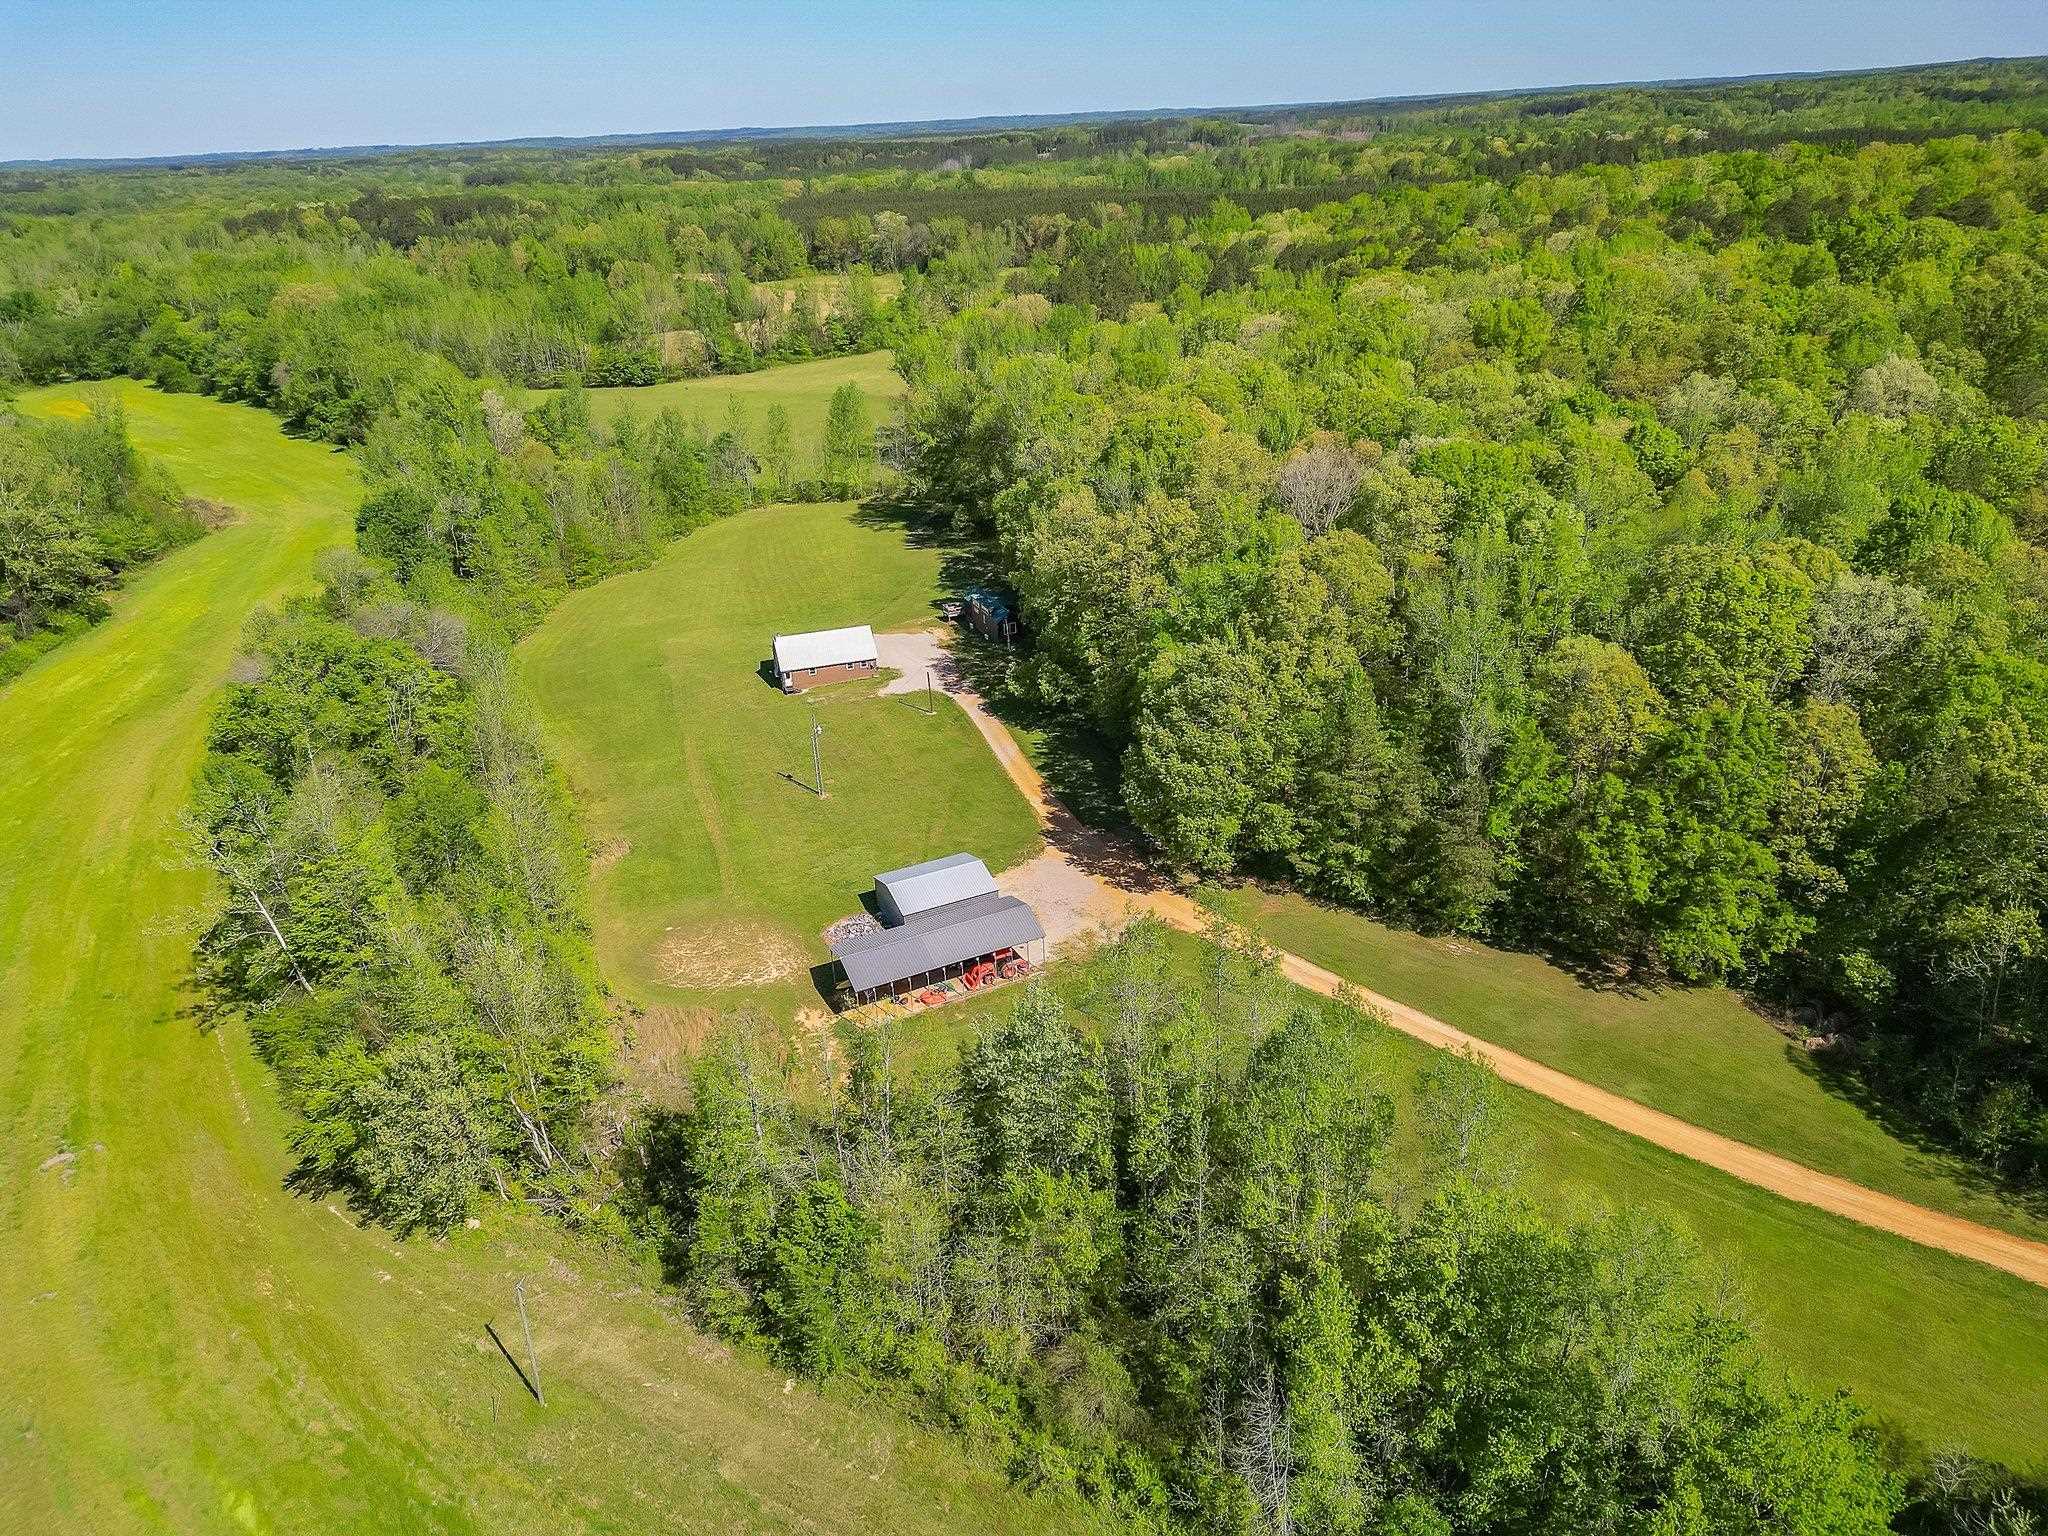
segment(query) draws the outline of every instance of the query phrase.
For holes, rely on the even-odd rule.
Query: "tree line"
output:
[[[7,216],[0,228],[0,387],[122,375],[275,409],[294,429],[330,442],[355,444],[435,362],[499,386],[636,385],[885,347],[898,332],[900,313],[944,304],[948,255],[966,229],[885,220],[864,239],[860,255],[910,267],[901,295],[884,296],[865,260],[843,254],[829,271],[813,265],[804,235],[758,195],[739,189],[629,195],[562,187],[543,197],[371,187],[342,199],[232,211],[202,203],[67,215]]]
[[[610,1027],[582,904],[583,851],[570,804],[509,677],[507,648],[567,590],[648,560],[664,541],[749,504],[757,493],[755,459],[742,442],[667,412],[644,424],[627,413],[600,429],[576,388],[522,409],[444,368],[373,424],[365,444],[356,549],[328,559],[320,593],[258,616],[212,724],[188,830],[193,853],[218,873],[223,904],[199,943],[201,977],[216,1010],[243,1014],[294,1111],[300,1180],[348,1192],[367,1213],[400,1229],[445,1230],[490,1195],[538,1202],[572,1222],[622,1227],[601,1159],[619,1133]]]
[[[963,1436],[1029,1486],[1085,1497],[1137,1532],[1465,1533],[1618,1531],[1843,1533],[1884,1531],[1904,1498],[1876,1434],[1849,1400],[1802,1392],[1762,1358],[1734,1308],[1680,1238],[1639,1215],[1597,1215],[1562,1225],[1539,1216],[1504,1176],[1498,1082],[1482,1064],[1444,1057],[1412,1098],[1420,1161],[1397,1154],[1394,1100],[1374,1060],[1372,1023],[1343,1005],[1302,1000],[1258,955],[1223,946],[1194,977],[1173,964],[1161,928],[1139,923],[1098,960],[1076,1005],[1041,983],[979,1028],[949,1073],[905,1075],[893,1063],[892,1025],[844,1030],[817,1074],[778,1061],[760,1028],[737,1024],[699,1054],[687,1110],[651,1119],[636,1147],[641,1199],[695,1315],[810,1376],[862,1379]]]
[[[505,648],[567,590],[647,560],[663,541],[771,495],[840,493],[873,473],[858,393],[838,399],[815,480],[778,421],[595,420],[581,387],[889,343],[912,389],[893,456],[928,501],[989,541],[1032,626],[1009,686],[1086,722],[1120,753],[1129,814],[1188,873],[1257,868],[1410,920],[1558,947],[1641,975],[1739,979],[1813,1012],[1884,1099],[2013,1178],[2039,1178],[2048,1141],[2041,1016],[2044,788],[2044,150],[2039,67],[2016,64],[1798,86],[1459,106],[1304,131],[1117,134],[988,170],[856,169],[783,184],[717,182],[628,155],[444,159],[25,180],[0,192],[0,384],[130,372],[276,408],[300,432],[361,446],[357,551],[327,564],[322,591],[258,620],[211,727],[189,844],[222,878],[199,963],[215,1005],[243,1011],[294,1112],[301,1174],[401,1229],[441,1230],[498,1196],[661,1250],[700,1319],[817,1375],[849,1372],[984,1443],[1022,1479],[1085,1494],[1141,1528],[1188,1530],[1871,1530],[1900,1507],[1896,1461],[1851,1406],[1787,1386],[1665,1233],[1624,1220],[1538,1220],[1488,1166],[1487,1079],[1446,1061],[1419,1102],[1427,1170],[1404,1173],[1362,1023],[1343,1009],[1296,1011],[1227,950],[1198,991],[1168,981],[1143,930],[1108,962],[1106,990],[1069,1012],[1048,992],[980,1036],[953,1075],[898,1075],[886,1036],[849,1036],[843,1071],[795,1089],[744,1028],[704,1055],[688,1110],[635,1123],[615,1096],[608,1024],[582,912],[573,813],[505,676]],[[1939,1529],[2026,1529],[1966,1470],[1905,1517]],[[1772,114],[1791,110],[1830,146],[1775,143]]]
[[[997,297],[904,344],[911,454],[922,494],[992,540],[1034,638],[1012,686],[1088,721],[1121,755],[1124,804],[1171,863],[1198,876],[1249,867],[1284,872],[1314,892],[1428,925],[1550,946],[1643,975],[1746,982],[1803,1011],[1887,1106],[2020,1183],[2048,1174],[2048,1022],[2042,921],[2048,906],[2048,426],[2048,154],[2034,134],[1837,152],[1796,148],[1415,188],[1257,220],[1226,202],[1167,239],[1116,221],[1061,231]]]

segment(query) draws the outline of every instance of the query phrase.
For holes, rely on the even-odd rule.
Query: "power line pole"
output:
[[[812,739],[814,766],[814,792],[820,799],[824,797],[821,754],[822,723],[814,719],[812,734]]]
[[[545,1407],[545,1399],[529,1324],[524,1292],[524,1281],[522,1277],[515,1285],[515,1293],[535,1396],[541,1406]]]
[[[933,675],[931,669],[927,667],[927,715],[936,715],[935,702],[933,694]]]

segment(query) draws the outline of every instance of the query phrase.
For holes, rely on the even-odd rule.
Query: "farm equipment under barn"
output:
[[[994,981],[999,977],[1004,980],[1016,979],[1029,971],[1031,964],[1013,949],[1006,948],[972,965],[962,974],[961,981],[968,990],[975,990]]]
[[[878,875],[871,913],[856,914],[830,926],[823,935],[843,973],[845,990],[857,1006],[887,994],[908,1005],[929,1007],[1032,972],[1028,945],[1045,943],[1043,929],[1025,902],[1001,892],[983,862],[970,854],[955,854]]]

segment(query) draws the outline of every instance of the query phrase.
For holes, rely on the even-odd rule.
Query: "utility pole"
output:
[[[812,736],[814,767],[814,792],[820,799],[824,797],[822,778],[821,741],[823,724],[814,718]]]
[[[524,1293],[524,1281],[522,1277],[515,1285],[515,1293],[535,1396],[542,1407],[546,1405],[529,1324]]]
[[[933,688],[933,675],[931,669],[927,667],[927,715],[936,715],[935,702]]]

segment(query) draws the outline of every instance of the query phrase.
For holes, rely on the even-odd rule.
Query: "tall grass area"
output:
[[[784,1011],[820,1000],[810,969],[830,960],[819,930],[854,911],[876,872],[964,848],[1000,870],[1037,850],[1037,823],[963,712],[944,701],[930,714],[921,695],[879,695],[876,683],[853,682],[786,697],[763,672],[773,635],[864,622],[880,632],[934,623],[946,552],[887,513],[840,504],[761,507],[698,530],[651,567],[569,596],[516,651],[554,752],[569,776],[594,850],[592,893],[599,957],[608,981],[640,1003],[696,1009],[736,1001]],[[810,791],[812,725],[821,725],[825,796]]]
[[[132,433],[194,494],[233,505],[239,520],[138,573],[108,619],[0,691],[0,1126],[0,1305],[9,1340],[0,1357],[0,1531],[624,1531],[1069,1531],[1081,1524],[1057,1504],[1026,1496],[884,1409],[812,1392],[695,1334],[641,1275],[539,1220],[508,1211],[443,1243],[403,1242],[356,1224],[346,1206],[290,1192],[286,1117],[240,1026],[202,1033],[185,980],[210,881],[182,852],[177,834],[207,715],[254,609],[311,581],[317,555],[346,543],[357,481],[348,458],[279,433],[276,418],[249,408],[119,385]],[[525,1279],[547,1407],[527,1395],[486,1328],[521,1349],[511,1287]],[[66,388],[27,395],[28,411],[53,412],[82,396]]]

